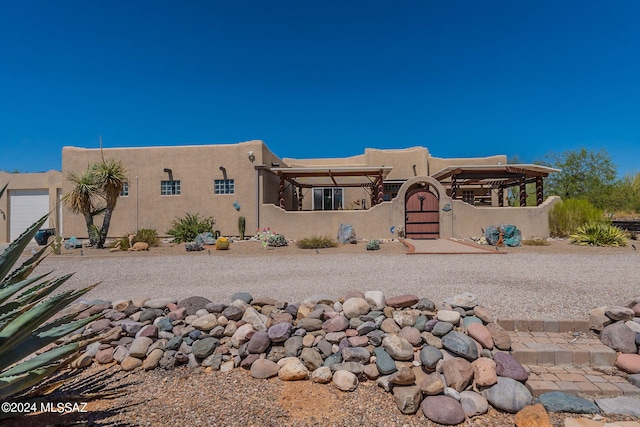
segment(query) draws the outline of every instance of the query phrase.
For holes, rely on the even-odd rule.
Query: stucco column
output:
[[[303,200],[302,187],[298,187],[298,210],[301,211],[303,210]]]
[[[543,179],[541,176],[537,176],[539,177],[536,177],[536,202],[537,206],[540,206],[543,202]]]
[[[384,198],[384,190],[382,176],[377,179],[376,191],[377,189],[377,197],[376,204],[379,204],[383,202]]]
[[[526,183],[524,175],[520,180],[520,186],[519,184],[520,194],[520,207],[522,207],[526,206],[527,195],[526,192]]]
[[[451,199],[454,200],[456,199],[457,193],[457,188],[456,175],[452,176],[451,187]]]

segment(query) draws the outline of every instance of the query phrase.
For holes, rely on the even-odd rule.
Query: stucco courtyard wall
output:
[[[551,196],[539,206],[523,207],[476,207],[459,200],[452,200],[453,237],[460,238],[467,238],[473,236],[481,236],[481,229],[486,229],[489,225],[511,224],[516,225],[521,231],[523,238],[538,237],[542,238],[549,237],[549,213],[553,206],[561,200],[558,196]]]

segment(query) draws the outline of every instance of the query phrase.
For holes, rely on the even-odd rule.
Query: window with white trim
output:
[[[342,188],[333,187],[329,188],[313,188],[313,210],[339,210],[344,208],[344,193]]]
[[[235,186],[234,179],[214,179],[214,194],[235,194]]]
[[[161,180],[161,195],[181,195],[181,185],[180,180]]]
[[[119,196],[121,197],[125,197],[129,196],[129,183],[124,181],[122,189]]]

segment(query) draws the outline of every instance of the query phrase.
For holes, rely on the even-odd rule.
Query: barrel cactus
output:
[[[216,241],[216,249],[219,250],[228,250],[229,248],[229,242],[228,238],[224,237],[219,237]]]
[[[366,249],[369,250],[379,250],[380,248],[380,244],[378,240],[374,239],[367,241]]]

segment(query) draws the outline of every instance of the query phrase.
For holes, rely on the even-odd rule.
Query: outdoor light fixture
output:
[[[167,173],[171,174],[172,173],[172,169],[168,168],[164,168],[164,172]]]
[[[272,162],[271,165],[273,167],[280,167],[280,163],[274,162]]]
[[[248,158],[252,163],[255,162],[256,157],[255,156],[253,152],[254,151],[248,151],[247,154],[248,154]]]
[[[226,170],[224,166],[220,166],[219,169],[219,170],[224,172]]]

